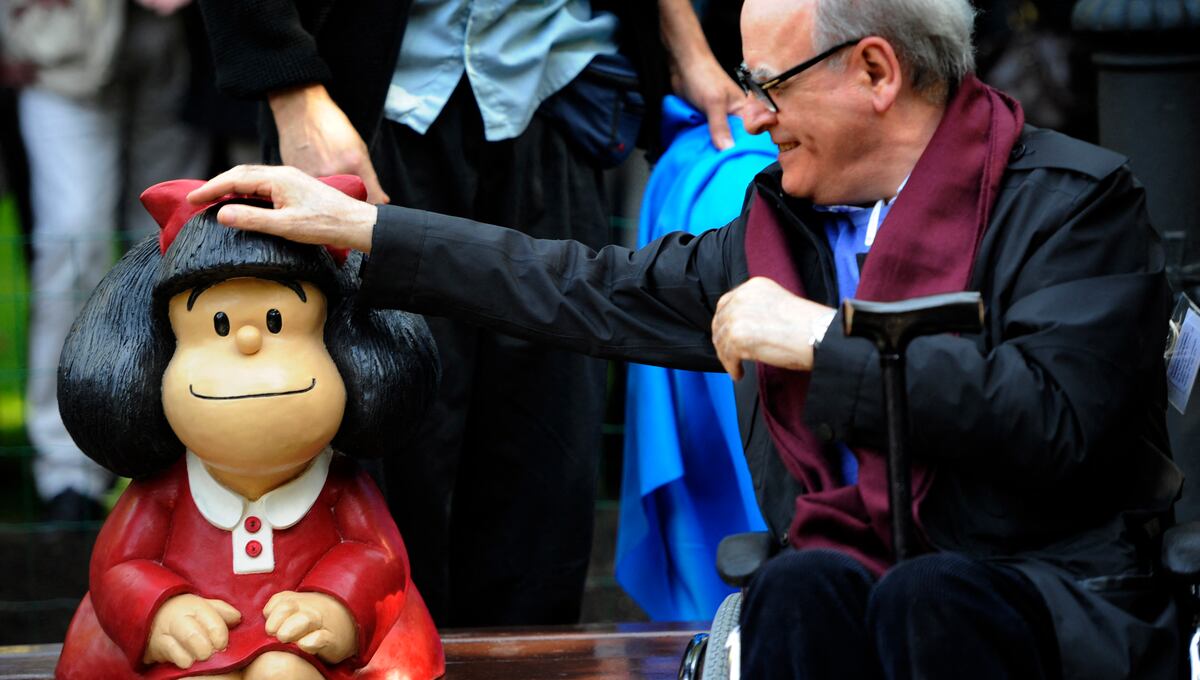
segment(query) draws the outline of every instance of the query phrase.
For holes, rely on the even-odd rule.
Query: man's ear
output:
[[[872,36],[861,41],[855,49],[851,57],[852,63],[860,69],[861,81],[869,90],[873,107],[877,113],[883,113],[890,109],[899,96],[904,82],[904,76],[894,49],[889,42],[879,36]]]

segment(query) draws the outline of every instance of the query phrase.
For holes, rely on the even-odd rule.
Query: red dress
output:
[[[374,482],[337,456],[311,506],[294,525],[272,531],[274,567],[269,573],[234,573],[231,533],[207,520],[194,501],[184,459],[156,478],[132,483],[99,533],[90,564],[90,590],[72,620],[55,675],[59,680],[170,679],[227,672],[243,668],[264,651],[283,650],[304,658],[328,678],[432,680],[445,672],[440,638],[421,598],[409,579],[407,556],[400,535]],[[154,614],[168,598],[185,593],[223,600],[238,609],[243,619],[229,630],[229,646],[185,670],[167,662],[146,666],[142,661]],[[265,633],[262,610],[271,595],[284,590],[325,593],[346,606],[357,624],[359,654],[333,666]]]

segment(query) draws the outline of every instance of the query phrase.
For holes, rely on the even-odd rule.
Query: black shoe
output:
[[[43,508],[42,519],[49,522],[77,522],[102,520],[105,515],[104,509],[99,502],[92,498],[79,493],[72,489],[69,489],[60,493],[45,503]]]

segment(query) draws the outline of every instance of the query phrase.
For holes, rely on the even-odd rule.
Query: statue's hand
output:
[[[170,598],[159,608],[154,617],[143,660],[147,663],[170,662],[182,669],[187,669],[197,661],[204,661],[227,646],[229,628],[240,622],[241,614],[232,605],[217,599],[207,599],[189,593]]]
[[[263,613],[266,618],[265,629],[268,635],[272,635],[282,642],[294,642],[304,651],[314,655],[329,663],[337,663],[353,655],[357,650],[357,628],[351,613],[337,600],[322,593],[283,591],[274,595],[264,608]]]

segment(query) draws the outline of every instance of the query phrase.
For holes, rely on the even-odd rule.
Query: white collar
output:
[[[218,482],[207,469],[201,459],[189,450],[186,454],[187,471],[191,496],[202,516],[213,525],[228,531],[237,527],[250,504],[260,508],[264,519],[275,529],[285,529],[299,522],[314,504],[325,485],[333,451],[328,447],[318,455],[301,475],[252,502]]]

